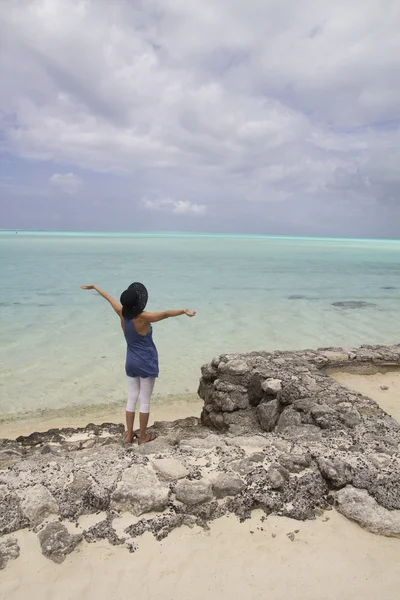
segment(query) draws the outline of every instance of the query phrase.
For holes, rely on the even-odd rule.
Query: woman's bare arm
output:
[[[148,313],[150,312],[145,312],[140,315],[143,319],[150,323],[158,322],[164,320],[168,318],[176,317],[186,315],[189,317],[194,317],[196,314],[196,312],[193,312],[188,309],[184,309],[180,310],[168,310],[160,312]]]
[[[95,290],[95,291],[109,302],[116,313],[117,313],[120,318],[122,314],[122,308],[121,304],[110,295],[102,290],[97,286],[92,284],[88,285],[82,285],[81,288],[85,290],[91,290],[91,289]]]

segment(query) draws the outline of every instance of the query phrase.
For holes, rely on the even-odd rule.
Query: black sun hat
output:
[[[142,283],[134,282],[121,294],[120,299],[122,306],[122,314],[124,318],[131,319],[135,318],[144,311],[148,300],[148,293],[146,287]]]

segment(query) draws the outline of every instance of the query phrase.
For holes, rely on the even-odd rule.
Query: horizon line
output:
[[[177,231],[136,231],[120,230],[116,231],[102,230],[63,230],[41,229],[24,229],[12,228],[0,229],[0,234],[10,234],[14,233],[31,234],[47,234],[70,235],[117,235],[140,236],[169,236],[222,237],[264,238],[275,239],[295,239],[318,240],[353,241],[382,241],[387,242],[391,241],[396,242],[400,241],[400,238],[348,237],[336,236],[280,234],[242,233],[203,232]]]

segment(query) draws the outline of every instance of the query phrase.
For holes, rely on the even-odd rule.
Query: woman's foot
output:
[[[157,435],[153,432],[149,433],[147,433],[143,439],[141,438],[139,442],[139,445],[145,444],[149,442],[154,441],[157,437]]]
[[[128,444],[132,443],[137,437],[137,435],[133,432],[131,433],[127,432],[125,438],[125,443]]]

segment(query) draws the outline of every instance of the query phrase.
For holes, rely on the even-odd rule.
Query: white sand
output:
[[[390,371],[386,373],[379,373],[368,375],[356,373],[352,373],[342,372],[331,373],[332,377],[342,384],[351,389],[359,392],[373,399],[390,415],[400,422],[400,371]],[[380,386],[387,386],[389,390],[382,390]]]
[[[226,517],[212,524],[210,533],[184,527],[173,532],[163,542],[156,542],[149,533],[138,540],[138,550],[132,554],[123,548],[110,546],[106,541],[89,545],[84,543],[59,566],[42,556],[36,535],[26,531],[16,533],[21,549],[21,557],[10,562],[0,576],[0,597],[9,600],[24,600],[28,597],[50,600],[125,600],[129,598],[144,600],[193,600],[242,598],[246,600],[375,600],[379,598],[387,600],[399,600],[400,572],[398,560],[400,553],[400,540],[375,536],[361,529],[332,510],[326,523],[321,518],[305,523],[277,517],[269,517],[264,524],[260,524],[260,514],[254,514],[252,520],[241,525],[235,517]],[[285,534],[300,529],[293,543]]]

